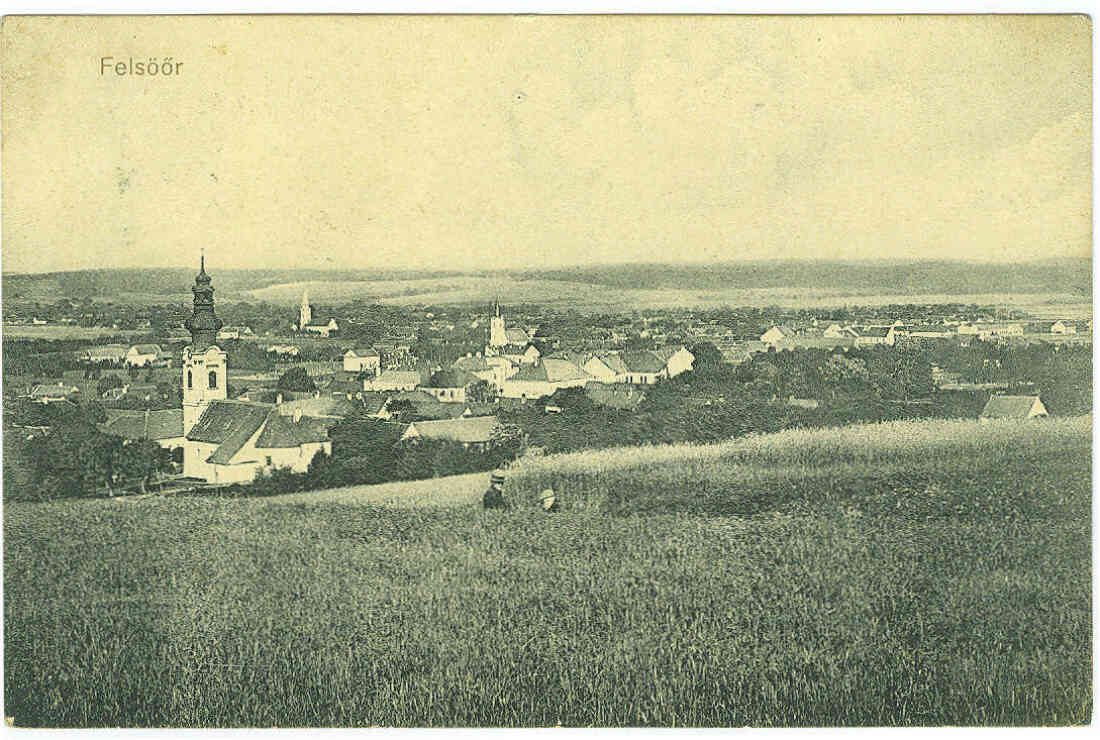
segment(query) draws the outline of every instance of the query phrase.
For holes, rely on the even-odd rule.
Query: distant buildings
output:
[[[159,344],[138,344],[130,347],[125,356],[124,360],[126,364],[132,367],[165,367],[170,365],[172,355],[163,351]]]
[[[312,307],[308,301],[308,295],[304,290],[301,302],[297,327],[299,331],[317,334],[327,338],[339,330],[338,324],[334,318],[314,318]]]
[[[401,437],[401,441],[414,443],[421,440],[444,440],[458,443],[467,448],[483,448],[488,446],[500,425],[496,416],[484,416],[430,421],[419,421],[410,423]]]
[[[381,353],[376,349],[371,347],[369,348],[356,348],[350,349],[343,355],[343,369],[347,372],[361,372],[378,373],[381,362]]]
[[[894,326],[874,326],[867,327],[861,331],[859,336],[855,338],[855,342],[856,346],[875,346],[879,345],[894,346],[896,339],[896,332]]]

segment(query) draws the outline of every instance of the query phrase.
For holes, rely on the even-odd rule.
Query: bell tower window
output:
[[[208,378],[208,387],[211,389],[217,389],[217,375],[216,371],[210,371]]]
[[[188,369],[187,376],[187,387],[189,390],[193,388],[193,382],[192,371]]]

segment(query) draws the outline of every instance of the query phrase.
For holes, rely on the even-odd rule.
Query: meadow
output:
[[[903,422],[757,436],[717,445],[604,450],[523,461],[510,470],[505,491],[517,505],[509,511],[483,511],[463,486],[450,505],[394,506],[347,491],[259,499],[159,499],[10,504],[5,507],[5,704],[16,726],[696,726],[1063,725],[1091,722],[1091,417],[1027,423]],[[534,497],[546,485],[561,494],[562,512],[542,513]]]

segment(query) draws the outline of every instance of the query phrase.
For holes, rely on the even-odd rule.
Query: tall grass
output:
[[[500,513],[470,506],[416,510],[249,500],[80,501],[8,505],[5,520],[5,710],[22,726],[599,726],[1018,725],[1083,723],[1091,717],[1090,432],[1082,420],[1016,429],[929,423],[847,430],[786,435],[707,448],[586,453],[561,459],[525,462],[507,482],[514,496],[554,477],[573,509],[551,516],[531,505]],[[877,448],[876,456],[818,468],[800,463],[813,449],[853,456],[852,445]],[[928,440],[921,449],[888,440],[888,431]]]

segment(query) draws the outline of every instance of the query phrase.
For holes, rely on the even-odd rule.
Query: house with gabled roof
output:
[[[618,353],[605,353],[594,355],[583,364],[583,369],[599,382],[606,383],[615,383],[625,379],[627,368]]]
[[[865,327],[855,339],[856,346],[873,346],[878,345],[893,346],[895,343],[895,326],[872,326],[870,327]]]
[[[593,378],[586,372],[567,360],[545,358],[533,365],[522,366],[512,377],[505,381],[501,390],[501,395],[508,398],[534,399],[550,395],[561,388],[580,387]]]
[[[343,357],[343,368],[345,372],[368,372],[377,374],[380,368],[381,360],[381,353],[377,348],[371,347],[355,348],[347,350]]]
[[[433,374],[428,383],[418,389],[435,397],[441,401],[455,403],[466,403],[466,389],[469,385],[478,381],[478,377],[460,370],[452,369],[439,371]]]
[[[94,364],[99,363],[104,363],[119,364],[123,363],[126,359],[129,348],[123,345],[115,344],[110,344],[90,347],[83,351],[82,358],[85,362]]]
[[[165,352],[158,344],[138,344],[130,347],[127,352],[125,358],[125,363],[132,367],[142,367],[163,366],[169,363],[171,358],[171,354]]]
[[[795,330],[785,325],[778,325],[770,328],[760,336],[760,341],[770,344],[774,344],[782,340],[789,340],[796,336]]]
[[[81,395],[80,387],[60,382],[53,384],[35,384],[29,393],[29,398],[35,402],[45,404],[74,401]]]
[[[285,467],[295,472],[305,472],[316,454],[321,451],[331,455],[331,442],[328,437],[329,420],[306,417],[297,412],[286,417],[273,405],[227,400],[215,400],[208,404],[195,424],[186,435],[183,475],[213,483],[240,483],[252,481],[259,473]]]
[[[1022,420],[1045,417],[1049,414],[1039,396],[992,395],[978,418],[983,422],[993,419],[1015,419]]]
[[[410,423],[400,438],[400,442],[413,443],[424,440],[442,440],[460,443],[465,448],[483,448],[489,444],[500,424],[496,416],[482,416],[430,421],[418,421]]]

